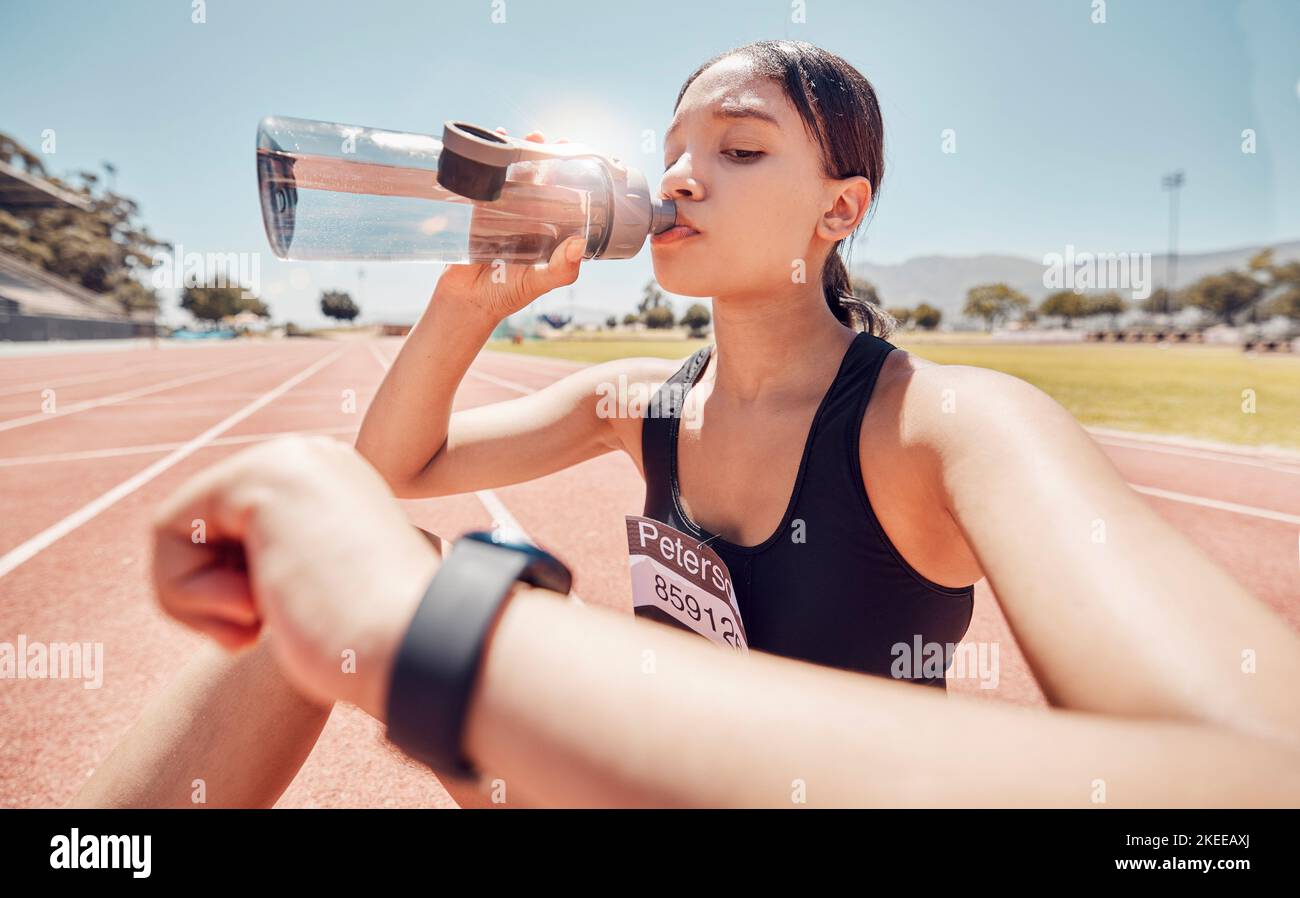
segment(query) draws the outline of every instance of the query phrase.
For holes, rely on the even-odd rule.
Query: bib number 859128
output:
[[[708,626],[709,634],[716,638],[720,637],[730,646],[737,649],[741,648],[734,622],[729,614],[716,612],[714,608],[707,605],[702,607],[697,597],[691,593],[683,591],[677,582],[669,583],[662,575],[655,573],[654,578],[656,595],[679,612],[686,613],[697,625]]]

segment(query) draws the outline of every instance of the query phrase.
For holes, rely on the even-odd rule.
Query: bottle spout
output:
[[[656,234],[664,232],[674,226],[676,219],[676,204],[674,200],[668,199],[652,199],[651,220],[650,234]]]

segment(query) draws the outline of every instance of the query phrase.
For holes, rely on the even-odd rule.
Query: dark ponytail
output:
[[[886,338],[892,335],[897,326],[897,320],[877,303],[858,296],[853,293],[847,268],[839,252],[841,240],[832,249],[823,268],[822,277],[823,292],[828,306],[838,320],[857,331],[870,333],[881,338]]]
[[[684,82],[674,106],[674,112],[693,81],[712,64],[737,54],[749,59],[756,74],[777,81],[799,113],[806,128],[822,149],[823,169],[827,177],[838,179],[863,175],[872,186],[871,206],[863,222],[874,212],[884,171],[883,120],[873,87],[859,71],[841,57],[801,40],[762,40],[723,53],[704,63]],[[898,322],[875,302],[854,294],[845,261],[839,253],[841,240],[833,247],[822,268],[822,286],[827,305],[838,320],[855,330],[868,332],[883,338],[891,335]]]

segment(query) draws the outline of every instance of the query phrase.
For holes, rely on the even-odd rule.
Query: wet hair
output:
[[[675,112],[688,88],[704,70],[721,60],[738,55],[749,60],[756,75],[773,80],[782,87],[820,149],[825,176],[836,179],[863,175],[872,185],[872,201],[864,221],[874,213],[884,169],[883,120],[872,84],[855,68],[839,56],[801,40],[761,40],[722,53],[703,63],[683,84],[673,108]],[[853,294],[845,258],[840,255],[840,246],[848,239],[850,246],[858,228],[848,237],[836,242],[823,265],[821,276],[825,301],[838,320],[856,330],[887,338],[894,330],[898,322],[878,304]]]

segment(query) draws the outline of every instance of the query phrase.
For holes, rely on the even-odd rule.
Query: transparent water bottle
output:
[[[511,138],[462,122],[446,121],[442,137],[274,116],[263,119],[258,130],[257,161],[261,206],[268,240],[278,258],[298,260],[362,260],[537,263],[547,261],[555,247],[575,234],[586,238],[585,259],[629,259],[640,250],[648,235],[670,229],[676,216],[675,203],[652,194],[642,174],[579,144],[545,144]]]

